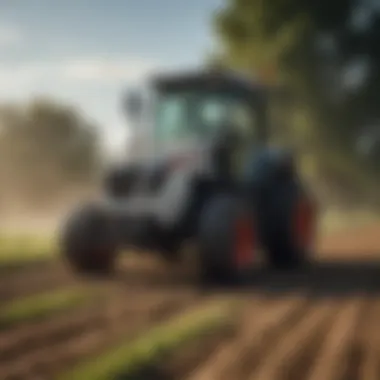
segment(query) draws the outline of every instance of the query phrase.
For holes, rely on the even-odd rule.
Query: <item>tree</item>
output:
[[[59,196],[70,188],[88,185],[95,177],[99,169],[100,156],[98,136],[95,126],[88,122],[76,109],[45,99],[38,99],[25,106],[4,106],[0,111],[0,186],[3,192],[10,192],[14,196],[27,198],[33,201],[47,201]]]
[[[356,141],[362,129],[379,117],[378,95],[380,88],[380,19],[378,10],[363,1],[357,0],[314,1],[304,0],[226,0],[225,5],[214,17],[214,25],[223,59],[230,66],[247,71],[267,82],[284,82],[290,87],[295,96],[296,110],[292,115],[294,128],[292,132],[307,150],[312,153],[318,164],[320,171],[334,166],[341,171],[342,161],[357,173],[368,169],[368,164],[363,168],[355,151]]]

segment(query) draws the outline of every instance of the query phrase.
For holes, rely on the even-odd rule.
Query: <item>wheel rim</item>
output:
[[[309,250],[312,246],[314,242],[315,234],[315,210],[311,201],[311,200],[305,198],[301,198],[297,203],[295,210],[294,225],[294,233],[295,241],[298,247],[302,250]]]
[[[245,267],[252,263],[254,255],[255,241],[254,231],[253,224],[250,218],[245,216],[242,216],[237,220],[235,228],[235,237],[234,258],[235,264],[238,269],[244,268]]]

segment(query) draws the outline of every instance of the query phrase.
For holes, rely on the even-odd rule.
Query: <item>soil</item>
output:
[[[218,298],[247,300],[235,330],[218,334],[208,334],[168,357],[157,368],[144,368],[137,379],[180,380],[238,380],[247,379],[270,380],[376,380],[380,378],[380,331],[377,326],[380,316],[380,225],[372,225],[336,234],[319,241],[315,264],[309,269],[286,274],[269,271],[254,271],[251,282],[239,289],[230,289],[201,293],[194,285],[194,274],[174,266],[169,268],[144,258],[138,263],[122,264],[116,278],[100,283],[95,280],[93,285],[104,288],[109,296],[71,311],[64,312],[46,321],[25,323],[0,332],[0,379],[15,380],[51,380],[57,374],[121,341],[135,336],[149,327],[200,303]],[[35,267],[3,274],[0,280],[0,304],[27,295],[80,283],[61,264],[52,264],[48,269]],[[91,286],[91,280],[80,280]]]

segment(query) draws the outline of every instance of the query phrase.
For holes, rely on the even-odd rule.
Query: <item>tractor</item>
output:
[[[302,267],[309,262],[314,240],[316,212],[315,206],[298,173],[292,152],[285,147],[270,146],[269,103],[276,90],[252,81],[228,70],[215,71],[195,70],[190,72],[155,75],[149,80],[153,102],[147,101],[137,92],[130,92],[123,103],[127,114],[134,124],[135,131],[143,130],[142,117],[149,115],[152,129],[145,129],[145,142],[149,143],[149,154],[110,169],[104,177],[104,195],[102,199],[81,205],[72,212],[64,223],[61,236],[62,254],[74,271],[84,274],[108,275],[113,272],[117,254],[122,249],[132,248],[138,251],[154,252],[168,262],[179,262],[183,246],[191,242],[195,247],[201,283],[221,283],[237,281],[243,271],[253,265],[257,251],[263,252],[268,265],[279,270],[291,270]]]

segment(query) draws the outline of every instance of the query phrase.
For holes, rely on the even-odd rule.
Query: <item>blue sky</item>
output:
[[[124,87],[143,78],[145,74],[156,68],[177,68],[201,63],[208,50],[212,45],[212,34],[209,23],[212,12],[221,4],[222,0],[23,0],[0,0],[0,101],[23,100],[35,95],[50,95],[79,106],[85,113],[103,126],[107,144],[117,149],[121,149],[125,132],[125,123],[119,111],[120,105],[120,95]]]

